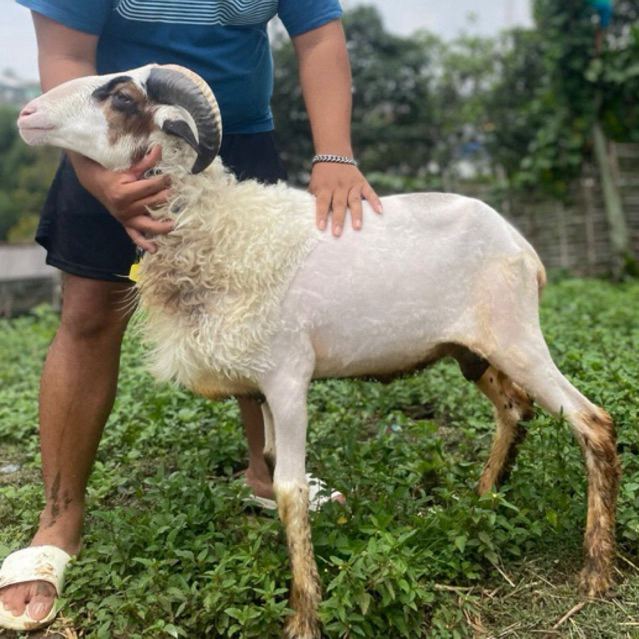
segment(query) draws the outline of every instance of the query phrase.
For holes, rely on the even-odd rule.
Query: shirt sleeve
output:
[[[66,26],[73,29],[95,35],[100,35],[109,17],[113,5],[112,0],[16,0],[17,3]]]
[[[342,10],[338,0],[279,0],[278,7],[278,14],[288,33],[292,37],[321,26],[336,19],[340,18],[342,14]]]

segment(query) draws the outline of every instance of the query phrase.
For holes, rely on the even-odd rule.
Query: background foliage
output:
[[[58,161],[59,151],[51,148],[39,148],[29,147],[20,139],[15,122],[19,111],[9,106],[0,106],[0,240],[15,242],[32,241],[43,202]]]
[[[354,77],[353,144],[365,174],[380,193],[437,189],[451,190],[451,182],[471,169],[472,179],[487,181],[500,190],[545,192],[564,197],[570,183],[593,157],[592,128],[599,121],[610,140],[639,143],[639,8],[635,0],[617,0],[612,25],[602,36],[599,49],[595,43],[600,26],[590,0],[534,0],[536,26],[528,30],[516,29],[493,38],[462,36],[449,42],[423,30],[407,37],[388,33],[374,7],[360,6],[346,13],[344,20]],[[28,239],[56,165],[57,151],[27,147],[19,139],[15,125],[17,110],[0,107],[0,241]],[[295,56],[288,38],[280,33],[274,40],[276,79],[272,104],[281,147],[293,183],[303,185],[308,181],[312,144],[298,80]]]
[[[347,13],[344,20],[352,62],[354,85],[353,142],[365,173],[380,192],[445,188],[448,175],[455,174],[462,159],[472,162],[485,178],[494,181],[504,175],[511,190],[535,190],[563,196],[569,183],[592,158],[592,127],[600,120],[609,138],[619,142],[639,142],[639,6],[632,0],[616,1],[614,18],[609,29],[602,32],[590,0],[534,0],[536,27],[530,30],[516,29],[494,38],[464,36],[446,43],[433,34],[420,31],[409,37],[387,33],[374,7],[359,7]],[[297,80],[295,58],[289,41],[282,36],[275,46],[276,77],[273,107],[282,147],[294,182],[305,183],[312,150],[308,125]],[[595,44],[601,31],[601,47]]]

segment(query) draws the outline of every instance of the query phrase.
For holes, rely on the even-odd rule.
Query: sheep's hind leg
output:
[[[274,421],[276,462],[274,474],[274,489],[280,518],[285,528],[292,575],[290,594],[290,605],[294,612],[286,624],[285,633],[289,639],[320,639],[321,635],[317,612],[317,608],[321,599],[320,581],[314,556],[308,512],[309,492],[305,471],[305,446],[307,419],[306,410],[305,386],[292,391],[289,383],[285,390],[266,395]]]
[[[584,454],[588,483],[588,510],[584,546],[586,558],[581,577],[581,587],[590,596],[603,595],[612,585],[611,573],[615,554],[614,532],[616,508],[621,472],[616,450],[616,436],[612,420],[606,412],[593,404],[574,388],[553,363],[540,331],[520,335],[522,340],[503,345],[491,361],[508,375],[550,413],[556,417],[564,417],[570,424]],[[499,354],[511,353],[516,350],[517,358]]]
[[[496,431],[491,451],[487,462],[481,475],[477,489],[480,495],[484,495],[492,489],[501,486],[509,477],[518,452],[519,447],[528,432],[522,422],[528,421],[533,415],[532,399],[503,373],[490,365],[476,383],[477,387],[493,402]]]

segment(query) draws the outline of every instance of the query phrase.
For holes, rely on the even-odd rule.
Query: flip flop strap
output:
[[[53,585],[59,595],[63,587],[65,567],[71,558],[65,551],[53,546],[32,546],[15,552],[6,557],[0,570],[0,588],[31,581],[43,581]]]

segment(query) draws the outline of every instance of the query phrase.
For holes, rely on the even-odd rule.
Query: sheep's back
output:
[[[349,229],[338,240],[326,234],[305,260],[292,282],[283,304],[282,319],[282,338],[275,351],[283,350],[301,333],[309,336],[316,356],[316,376],[350,376],[408,369],[426,359],[442,342],[477,343],[480,338],[486,343],[484,311],[496,283],[505,279],[519,282],[519,287],[506,287],[507,292],[527,290],[537,295],[538,278],[543,279],[543,267],[532,247],[504,218],[482,202],[455,195],[433,193],[383,197],[384,214],[378,217],[366,206],[363,229],[357,232]]]

